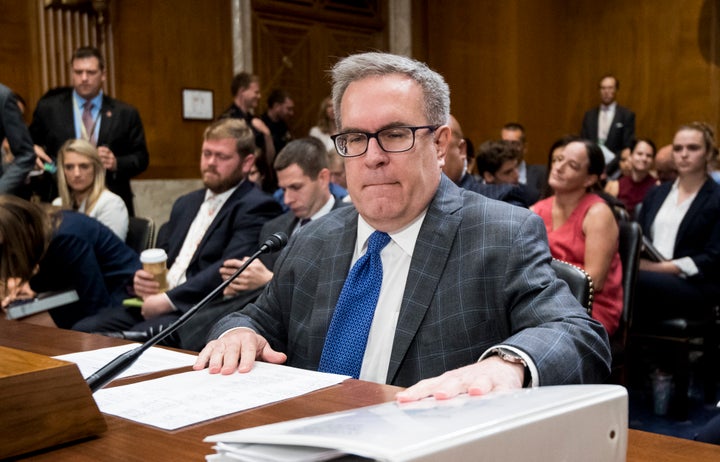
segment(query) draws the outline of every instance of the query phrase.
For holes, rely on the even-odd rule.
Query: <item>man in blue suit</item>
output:
[[[78,330],[94,332],[115,332],[119,331],[156,332],[175,320],[222,282],[219,271],[223,261],[252,254],[258,247],[259,233],[264,223],[280,214],[280,207],[271,197],[257,188],[247,177],[254,160],[255,145],[252,132],[244,121],[237,119],[222,119],[210,125],[205,131],[200,164],[202,178],[205,188],[180,197],[173,206],[169,220],[158,234],[157,247],[164,249],[168,256],[168,272],[167,281],[170,288],[167,292],[160,292],[158,284],[150,273],[141,269],[136,272],[133,282],[135,293],[144,300],[141,309],[112,309],[86,320]]]
[[[449,140],[449,89],[443,78],[423,64],[405,57],[381,53],[363,53],[340,60],[333,69],[333,97],[340,134],[334,137],[337,151],[346,157],[347,184],[355,208],[341,208],[292,236],[275,265],[275,275],[256,302],[220,321],[211,334],[218,339],[209,342],[199,355],[194,368],[225,374],[250,371],[257,360],[317,370],[335,337],[328,334],[348,272],[364,252],[368,240],[373,241],[373,258],[382,260],[382,281],[362,356],[359,379],[410,387],[396,395],[400,402],[431,396],[443,399],[462,393],[483,394],[492,390],[554,384],[600,382],[609,374],[609,346],[602,326],[588,316],[550,266],[551,259],[542,221],[530,212],[459,188],[441,173]],[[375,247],[376,236],[389,234],[389,243],[380,251]],[[357,307],[369,305],[364,299]]]

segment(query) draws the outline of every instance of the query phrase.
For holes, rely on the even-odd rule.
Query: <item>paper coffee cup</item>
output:
[[[168,290],[167,275],[167,255],[164,249],[155,248],[144,250],[140,255],[140,260],[143,265],[144,270],[152,274],[154,278],[160,285],[160,291],[164,292]]]

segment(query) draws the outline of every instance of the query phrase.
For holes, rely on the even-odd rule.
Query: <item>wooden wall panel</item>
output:
[[[2,31],[2,38],[0,42],[0,82],[11,88],[23,97],[29,106],[26,111],[26,121],[30,121],[30,113],[41,93],[40,81],[33,78],[39,74],[38,56],[32,45],[34,38],[35,12],[36,3],[32,1],[22,1],[0,0],[0,31]]]
[[[616,73],[622,83],[617,100],[637,113],[637,134],[655,139],[660,144],[669,143],[677,125],[692,120],[706,120],[717,127],[720,117],[718,61],[720,29],[718,0],[646,0],[631,2],[616,0],[597,2],[590,0],[518,0],[428,1],[426,11],[427,37],[425,54],[430,65],[442,72],[451,84],[453,111],[475,144],[498,136],[501,125],[511,119],[523,123],[527,128],[531,162],[544,162],[549,145],[560,135],[579,131],[584,111],[598,103],[597,81],[606,72]]]
[[[219,114],[231,101],[229,86],[232,78],[232,54],[230,5],[227,0],[212,0],[200,2],[192,0],[123,0],[113,3],[115,11],[111,19],[115,29],[116,57],[117,97],[134,105],[139,109],[145,127],[150,153],[150,167],[140,178],[197,178],[199,174],[199,156],[203,132],[209,121],[182,120],[182,88],[191,88],[213,90],[214,114]]]
[[[279,88],[289,92],[295,104],[295,114],[289,125],[290,131],[295,138],[306,136],[312,126],[316,124],[320,102],[330,94],[329,70],[338,58],[357,51],[387,49],[384,33],[377,28],[376,20],[365,20],[365,26],[357,25],[350,16],[337,14],[342,2],[309,2],[302,8],[296,4],[288,5],[283,2],[255,2],[258,9],[253,15],[253,52],[255,71],[260,77],[262,99],[256,113],[261,114],[266,108],[266,98],[273,89]],[[367,8],[358,12],[377,15],[375,2],[368,2]],[[272,5],[279,6],[269,14]]]

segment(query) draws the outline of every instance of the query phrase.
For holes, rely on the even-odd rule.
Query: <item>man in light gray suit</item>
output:
[[[380,252],[383,270],[381,286],[358,378],[409,387],[397,394],[397,401],[413,401],[430,395],[442,400],[462,393],[483,394],[493,390],[555,384],[601,382],[608,376],[610,355],[607,337],[601,325],[590,318],[552,269],[543,222],[531,212],[460,189],[441,173],[449,140],[449,88],[441,76],[413,59],[382,53],[365,53],[342,59],[333,68],[333,98],[341,134],[334,137],[338,152],[346,158],[347,186],[356,208],[341,208],[292,237],[276,263],[274,277],[256,302],[220,321],[213,329],[213,338],[199,354],[194,369],[208,367],[211,373],[248,372],[258,360],[317,370],[336,305],[350,266],[364,253],[368,237],[376,231],[389,234],[391,240]]]

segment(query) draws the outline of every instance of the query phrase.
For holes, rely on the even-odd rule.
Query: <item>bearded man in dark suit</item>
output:
[[[39,101],[33,115],[30,131],[33,141],[45,151],[45,155],[54,161],[62,144],[69,139],[85,139],[96,146],[106,171],[106,186],[123,199],[131,216],[134,216],[133,196],[129,180],[148,168],[149,158],[143,126],[138,112],[134,107],[106,95],[102,92],[102,86],[106,79],[105,63],[100,51],[92,47],[81,47],[74,52],[71,61],[72,80],[73,86],[50,91]],[[41,200],[49,202],[57,196],[57,189],[51,177],[46,173],[44,181],[39,184],[38,191]]]

